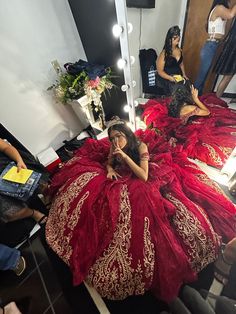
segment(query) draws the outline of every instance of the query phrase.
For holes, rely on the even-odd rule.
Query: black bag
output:
[[[106,69],[104,65],[93,64],[86,61],[80,59],[80,60],[74,63],[68,63],[64,64],[64,66],[67,72],[68,73],[72,75],[77,75],[83,71],[85,71],[91,80],[95,80],[97,76],[98,77],[101,77],[105,75],[106,75]]]
[[[143,93],[148,94],[162,95],[164,94],[162,89],[156,85],[156,64],[157,54],[155,50],[151,48],[149,49],[144,49],[140,50],[139,55],[140,65],[141,69],[142,81],[143,89]]]

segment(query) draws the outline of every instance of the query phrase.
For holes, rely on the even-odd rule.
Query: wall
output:
[[[0,67],[0,98],[1,102],[0,111],[1,123],[15,136],[35,155],[51,145],[56,149],[62,145],[62,141],[77,135],[84,126],[71,109],[53,101],[52,94],[46,90],[56,79],[56,74],[51,65],[52,60],[57,59],[60,64],[86,58],[67,0],[10,0],[2,0],[0,4],[0,48],[1,52]]]
[[[138,55],[140,49],[145,49],[154,48],[159,55],[163,47],[165,38],[167,31],[171,26],[178,25],[183,29],[184,19],[186,4],[187,0],[156,0],[156,4],[154,9],[147,9],[127,8],[128,16],[128,21],[132,23],[134,27],[133,31],[130,35],[129,47],[130,49],[130,54],[135,57],[136,61],[132,68],[134,78],[137,82],[136,88],[134,89],[135,97],[139,97],[142,93],[141,84],[141,77],[140,72],[139,59]]]
[[[234,94],[235,96],[236,92],[236,76],[234,76],[230,82],[224,93]],[[215,92],[217,89],[217,87],[219,83],[223,77],[224,76],[220,75],[217,80],[214,90]]]

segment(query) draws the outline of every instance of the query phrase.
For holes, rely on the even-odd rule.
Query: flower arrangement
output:
[[[77,99],[85,95],[87,95],[90,103],[94,102],[95,107],[95,111],[99,111],[98,104],[102,94],[110,90],[114,85],[111,80],[111,69],[103,66],[97,65],[92,65],[85,61],[81,60],[73,64],[69,63],[65,64],[66,72],[60,73],[56,82],[56,83],[49,87],[48,90],[53,89],[55,93],[57,99],[64,104],[74,99]]]

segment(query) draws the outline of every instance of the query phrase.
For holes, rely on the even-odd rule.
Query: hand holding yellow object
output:
[[[180,82],[184,80],[183,76],[181,75],[173,75],[174,78],[176,82]]]
[[[33,171],[34,170],[25,169],[21,169],[19,172],[16,166],[13,166],[3,177],[3,179],[13,182],[24,184],[25,184],[31,175]]]

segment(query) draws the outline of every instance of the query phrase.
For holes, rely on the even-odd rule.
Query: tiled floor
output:
[[[25,298],[29,299],[29,308],[24,310],[23,314],[28,313],[38,314],[47,313],[72,313],[72,312],[63,295],[62,290],[52,265],[47,256],[38,233],[26,241],[20,248],[22,255],[26,258],[27,266],[25,271],[19,278],[11,271],[0,272],[0,295],[3,301],[5,302],[13,300],[21,300]],[[56,309],[60,309],[60,311],[56,311]]]

